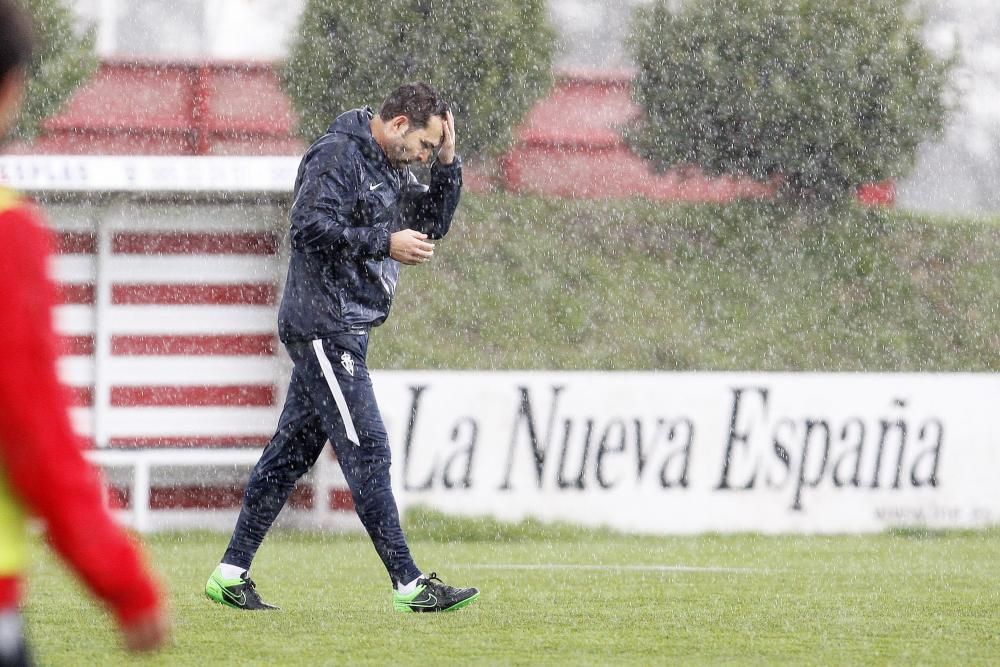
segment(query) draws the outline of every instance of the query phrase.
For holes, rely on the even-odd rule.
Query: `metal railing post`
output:
[[[93,368],[93,438],[95,448],[106,448],[110,441],[108,421],[111,399],[111,385],[110,372],[111,350],[110,311],[112,300],[112,282],[110,271],[112,252],[112,234],[107,221],[107,208],[101,208],[102,214],[95,219],[95,235],[96,239],[95,266],[94,325]]]

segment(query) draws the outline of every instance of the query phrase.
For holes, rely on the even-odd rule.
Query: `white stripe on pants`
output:
[[[325,378],[336,403],[343,421],[348,439],[355,445],[361,445],[343,392],[338,382],[329,359],[325,353],[321,339],[316,339],[311,342]]]

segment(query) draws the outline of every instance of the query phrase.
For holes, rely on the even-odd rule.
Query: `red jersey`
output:
[[[12,499],[45,523],[50,544],[94,593],[110,607],[124,626],[160,607],[159,594],[142,561],[139,548],[116,524],[103,503],[100,477],[82,456],[81,444],[70,427],[67,394],[56,376],[57,339],[51,322],[56,290],[47,273],[52,235],[41,225],[39,211],[10,191],[0,188],[0,468]],[[12,608],[18,601],[18,576],[0,576],[0,610]]]

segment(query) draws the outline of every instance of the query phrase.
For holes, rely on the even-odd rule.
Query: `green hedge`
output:
[[[467,195],[463,197],[451,234],[437,245],[434,261],[423,267],[404,267],[392,315],[374,334],[370,362],[373,368],[848,371],[1000,371],[1000,222],[940,221],[894,211],[850,207],[816,225],[778,205],[680,206],[633,200],[620,202],[566,201],[504,195]]]
[[[92,28],[82,35],[77,35],[73,30],[74,16],[66,3],[59,0],[23,0],[23,4],[33,18],[38,44],[19,120],[11,135],[13,138],[30,139],[38,134],[40,122],[57,111],[75,89],[92,75],[98,66],[98,60],[94,47],[96,37]]]
[[[514,129],[534,102],[546,93],[550,84],[554,34],[547,22],[544,0],[436,0],[385,0],[374,6],[355,0],[309,0],[306,4],[283,76],[283,84],[300,117],[299,134],[309,142],[324,132],[335,116],[349,108],[369,105],[376,109],[391,90],[405,81],[425,80],[435,86],[452,105],[456,116],[460,152],[464,155],[498,155],[509,146]]]
[[[956,61],[936,57],[922,43],[923,20],[911,11],[910,0],[687,0],[676,13],[662,0],[635,12],[631,42],[638,66],[633,96],[645,111],[645,121],[629,136],[639,152],[662,168],[690,163],[712,173],[738,174],[765,182],[779,176],[789,197],[801,202],[829,202],[846,199],[858,185],[905,175],[912,166],[918,143],[941,130],[947,109],[949,74]]]

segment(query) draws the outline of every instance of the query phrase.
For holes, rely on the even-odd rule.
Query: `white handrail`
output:
[[[85,452],[85,456],[93,463],[105,467],[132,467],[134,472],[131,487],[132,523],[134,529],[142,533],[148,532],[152,526],[150,502],[151,486],[151,471],[154,466],[254,465],[260,457],[260,451],[256,449],[177,449],[107,450],[96,449]]]
[[[260,449],[211,449],[191,448],[189,449],[138,449],[134,450],[114,449],[98,449],[88,450],[85,454],[93,463],[104,466],[128,466],[139,460],[146,462],[152,466],[162,465],[187,466],[255,464],[261,455]]]

